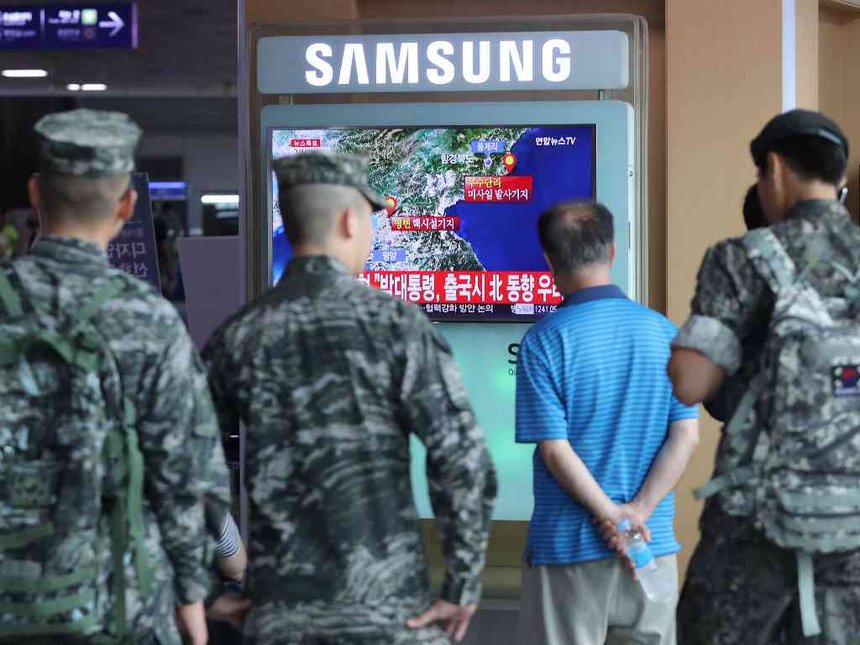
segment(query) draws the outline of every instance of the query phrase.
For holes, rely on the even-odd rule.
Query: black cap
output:
[[[790,137],[804,135],[817,136],[829,141],[841,147],[847,160],[849,148],[848,139],[836,123],[819,112],[796,109],[776,116],[768,122],[759,134],[749,145],[753,159],[759,166],[766,153],[771,151],[775,143]]]

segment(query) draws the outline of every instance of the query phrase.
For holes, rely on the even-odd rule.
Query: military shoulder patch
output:
[[[852,365],[837,365],[832,367],[833,385],[833,395],[838,397],[855,396],[860,396],[860,365],[854,364]]]

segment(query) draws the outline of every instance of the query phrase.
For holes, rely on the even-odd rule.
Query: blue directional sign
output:
[[[34,7],[0,7],[0,48],[7,49],[37,49],[41,47],[41,9]]]
[[[137,8],[135,3],[115,3],[86,5],[79,3],[74,5],[62,4],[0,6],[0,49],[48,49],[137,48]]]

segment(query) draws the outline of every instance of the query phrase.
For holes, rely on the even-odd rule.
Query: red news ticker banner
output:
[[[550,272],[508,272],[486,271],[476,272],[408,271],[397,272],[381,271],[368,271],[359,276],[360,281],[408,302],[416,304],[456,304],[511,305],[519,304],[556,305],[561,303],[562,297],[556,288]]]
[[[465,181],[465,202],[531,202],[533,194],[533,176],[466,176]]]
[[[308,148],[321,148],[321,139],[317,138],[292,138],[290,141],[290,147],[293,148],[303,149]]]
[[[417,232],[440,231],[459,231],[460,227],[460,216],[396,216],[391,218],[390,223],[392,230],[398,231]]]

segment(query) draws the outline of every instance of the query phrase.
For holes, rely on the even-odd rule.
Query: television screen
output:
[[[566,126],[502,126],[430,128],[391,127],[381,128],[276,129],[272,134],[272,158],[307,152],[336,152],[362,155],[368,158],[370,186],[387,200],[387,209],[374,214],[374,241],[361,281],[422,307],[432,319],[447,321],[530,321],[552,312],[561,301],[541,252],[536,225],[542,211],[565,200],[595,198],[595,125]],[[277,181],[272,174],[273,281],[278,281],[291,255],[278,203]]]

